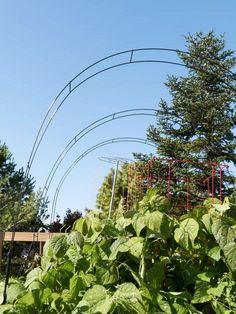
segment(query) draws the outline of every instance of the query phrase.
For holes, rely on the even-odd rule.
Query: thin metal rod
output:
[[[171,160],[169,160],[168,163],[168,197],[170,197],[170,193],[171,183]]]
[[[215,173],[215,169],[213,164],[212,167],[212,198],[213,200],[215,195],[214,194],[214,189],[215,191],[214,186]]]
[[[114,201],[115,189],[116,184],[118,169],[119,165],[119,161],[117,159],[116,164],[113,178],[112,191],[111,198],[109,207],[109,211],[108,218],[112,218],[111,217],[113,206]]]
[[[220,164],[220,201],[222,201],[222,167]]]

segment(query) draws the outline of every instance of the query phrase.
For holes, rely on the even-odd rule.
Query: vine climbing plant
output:
[[[235,283],[236,267],[236,221],[233,216],[236,206],[235,197],[226,198],[223,203],[216,199],[208,199],[204,202],[204,206],[198,207],[177,219],[170,216],[171,205],[165,197],[158,195],[156,189],[149,189],[141,201],[131,210],[125,212],[119,211],[112,220],[108,219],[101,219],[99,212],[91,212],[77,220],[71,233],[54,237],[46,243],[40,266],[28,273],[25,283],[19,280],[11,279],[8,290],[7,304],[0,306],[0,313],[70,313],[74,314],[85,313],[176,313],[180,314],[191,313],[236,313],[236,287]]]

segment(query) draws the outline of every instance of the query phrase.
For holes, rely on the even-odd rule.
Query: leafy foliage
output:
[[[206,201],[204,207],[196,208],[188,214],[181,216],[179,220],[172,217],[155,202],[151,201],[155,192],[150,190],[135,210],[125,212],[114,220],[103,219],[95,212],[89,212],[86,217],[81,217],[74,225],[74,230],[69,234],[64,234],[54,237],[45,244],[40,266],[28,273],[24,286],[20,281],[13,280],[9,286],[7,304],[0,306],[0,313],[70,313],[74,314],[85,313],[144,313],[200,313],[236,313],[236,286],[234,281],[236,273],[235,261],[236,249],[235,241],[236,227],[236,222],[230,213],[230,207],[236,205],[227,199],[224,204],[213,204],[210,200]]]
[[[82,216],[82,214],[77,210],[72,211],[71,209],[67,209],[67,210],[63,219],[61,223],[61,219],[59,215],[56,216],[56,220],[53,222],[47,225],[46,227],[49,232],[68,232],[72,229],[74,222]]]
[[[126,210],[130,209],[135,204],[137,196],[139,193],[139,187],[135,179],[138,175],[138,169],[134,168],[137,166],[133,163],[123,163],[119,170],[118,168],[117,174],[113,204],[113,211],[118,210],[116,209]],[[101,209],[104,217],[108,217],[108,213],[111,199],[113,182],[114,178],[114,169],[111,169],[104,179],[104,180],[97,194],[96,201],[96,208]]]
[[[38,228],[42,226],[41,218],[45,215],[46,204],[42,199],[40,191],[36,193],[33,191],[34,185],[33,179],[30,177],[26,178],[24,171],[22,168],[18,170],[10,152],[5,144],[0,144],[0,213],[1,217],[0,224],[0,230],[5,231],[11,229],[14,223],[17,224],[17,231],[24,231],[26,223],[28,232],[30,227]],[[28,222],[34,222],[32,224]]]

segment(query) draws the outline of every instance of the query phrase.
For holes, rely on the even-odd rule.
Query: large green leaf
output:
[[[154,211],[156,212],[149,213],[145,215],[146,219],[146,224],[149,229],[155,233],[156,233],[162,238],[167,239],[172,234],[173,228],[173,220],[168,216],[158,211]]]
[[[66,251],[66,255],[69,259],[74,265],[75,266],[77,265],[78,261],[81,257],[81,254],[80,253],[75,246],[70,246],[68,250]]]
[[[205,303],[211,301],[213,298],[213,296],[207,293],[207,290],[212,287],[209,284],[209,283],[201,281],[198,281],[195,286],[195,290],[194,292],[193,299],[190,301],[194,304],[201,303]]]
[[[39,267],[38,267],[34,269],[28,273],[26,279],[25,283],[25,287],[29,287],[34,281],[37,281],[41,279],[42,271]]]
[[[88,227],[86,222],[86,218],[82,217],[80,218],[75,222],[74,226],[74,230],[79,232],[84,235],[86,235],[88,231]]]
[[[138,213],[134,215],[132,222],[132,224],[137,235],[138,236],[140,236],[141,231],[145,228],[146,224],[146,219],[145,215]]]
[[[119,237],[118,239],[113,242],[110,248],[111,252],[110,256],[109,257],[110,260],[114,260],[116,257],[122,246],[122,244],[126,243],[127,241],[128,240],[124,237]],[[126,248],[126,253],[129,249],[130,248]],[[124,250],[123,252],[125,252]]]
[[[109,257],[110,260],[114,260],[119,252],[127,252],[129,251],[134,256],[139,258],[142,252],[143,246],[143,240],[145,240],[141,237],[136,237],[128,238],[120,237],[122,238],[118,238],[111,246],[110,251],[111,249],[111,254]]]
[[[123,216],[121,217],[120,218],[116,220],[116,226],[119,230],[123,230],[132,223],[132,222],[131,218],[124,218]]]
[[[208,251],[207,255],[213,259],[213,260],[218,261],[220,260],[221,256],[221,248],[219,246],[215,246],[217,247],[214,247]]]
[[[83,235],[85,236],[89,234],[90,235],[91,235],[95,232],[97,232],[101,231],[102,227],[102,223],[100,219],[96,216],[96,213],[92,212],[85,217],[82,217],[77,220],[74,225],[74,231],[78,231],[79,232]]]
[[[225,257],[227,263],[229,267],[232,272],[236,272],[236,243],[234,242],[230,242],[228,243],[227,243],[223,249],[223,250]]]
[[[221,215],[223,215],[228,209],[229,211],[230,206],[229,205],[229,199],[227,196],[224,200],[223,204],[212,204],[212,207]]]
[[[69,287],[70,293],[72,298],[74,298],[78,297],[80,292],[83,288],[83,286],[84,288],[83,283],[81,278],[82,277],[77,274],[74,274],[72,278],[70,280]]]
[[[74,245],[78,247],[79,248],[83,247],[84,239],[81,233],[77,231],[72,231],[69,235],[67,240],[69,245],[73,244]]]
[[[104,262],[97,265],[96,268],[96,274],[97,282],[102,285],[106,285],[115,284],[118,279],[119,276],[118,271],[116,265],[115,265],[110,262],[111,263],[107,263],[105,260]]]
[[[207,294],[212,295],[214,297],[221,297],[224,292],[225,288],[229,285],[228,284],[227,282],[220,282],[216,287],[212,287],[208,289],[207,290]]]
[[[67,234],[60,234],[62,235],[55,236],[51,239],[49,240],[49,244],[53,251],[54,256],[59,257],[63,257],[69,247],[68,242]]]
[[[221,217],[223,218],[215,219],[212,226],[212,232],[217,242],[223,250],[227,243],[232,242],[236,239],[236,224],[234,219],[226,217]]]
[[[149,213],[145,215],[146,219],[146,223],[147,227],[152,231],[161,233],[160,232],[160,228],[162,221],[163,215],[164,214],[158,211],[154,211],[156,212]]]
[[[120,313],[125,313],[130,311],[134,313],[141,314],[146,314],[147,312],[143,301],[140,292],[133,283],[122,283],[118,288],[116,292],[114,293],[113,298],[115,304],[118,309],[120,308],[119,314]]]
[[[10,279],[7,290],[7,303],[13,303],[20,295],[24,294],[26,290],[23,284],[23,283],[20,282],[16,280],[12,279]]]
[[[208,213],[202,216],[202,221],[205,227],[208,232],[208,233],[212,234],[212,230],[211,228],[212,224],[211,215]]]
[[[151,209],[153,210],[157,210],[161,212],[169,212],[172,206],[172,205],[170,201],[167,197],[158,195],[155,195],[151,197],[150,200]]]
[[[41,303],[40,298],[41,291],[37,289],[29,291],[25,294],[19,299],[17,300],[17,304],[25,305],[30,306],[34,305],[37,309],[37,306],[39,309]]]
[[[192,249],[194,245],[194,241],[198,234],[199,228],[199,224],[192,218],[188,218],[182,221],[181,220],[179,227],[175,229],[174,236],[175,239],[177,243],[179,243],[183,248],[187,250]]]
[[[140,237],[133,237],[128,240],[127,245],[127,246],[131,247],[129,249],[129,251],[131,254],[139,259],[140,259],[141,255],[143,251],[144,242],[143,244],[144,238]]]
[[[109,313],[110,310],[113,302],[112,298],[108,292],[103,286],[99,285],[96,285],[86,291],[81,302],[79,303],[82,305],[87,304],[89,305],[89,309],[84,311],[84,313],[88,313],[90,314],[94,313],[105,314]]]
[[[51,269],[49,270],[43,274],[42,273],[41,280],[45,286],[49,288],[53,291],[55,288],[55,283],[57,279],[57,272],[59,272],[55,269]]]
[[[160,225],[160,230],[162,238],[167,239],[172,235],[173,231],[174,224],[173,219],[171,219],[168,215],[164,214],[162,218],[161,227]]]
[[[172,312],[169,302],[167,302],[166,298],[165,298],[160,294],[158,294],[157,297],[157,301],[158,305],[163,312],[160,313],[172,314]]]

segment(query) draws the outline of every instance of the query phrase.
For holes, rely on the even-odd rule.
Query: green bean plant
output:
[[[178,218],[173,217],[169,214],[172,209],[168,199],[158,195],[156,189],[150,189],[141,201],[131,210],[124,212],[120,211],[110,219],[101,218],[98,212],[91,212],[76,221],[72,231],[68,234],[61,234],[50,239],[45,245],[40,267],[35,268],[28,273],[25,282],[15,279],[11,279],[7,291],[7,304],[0,306],[0,313],[51,314],[55,313],[88,314],[92,313],[101,314],[111,313],[118,314],[126,314],[162,313],[171,314],[209,313],[225,314],[236,313],[236,221],[233,217],[236,209],[235,198],[226,198],[223,203],[216,199],[207,199],[202,206],[197,207]],[[1,282],[0,291],[4,290]]]

